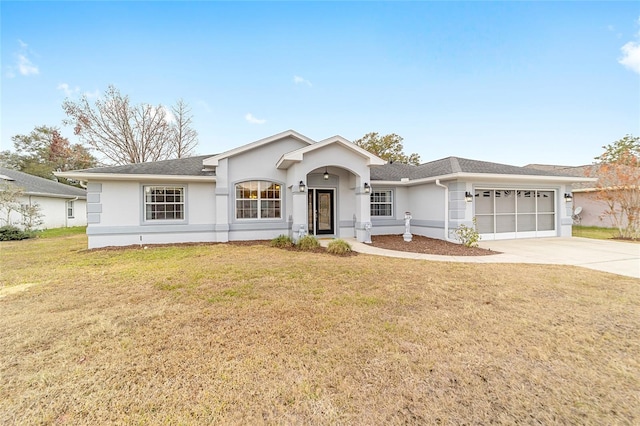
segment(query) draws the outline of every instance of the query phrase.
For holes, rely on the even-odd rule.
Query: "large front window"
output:
[[[376,190],[371,192],[370,199],[370,215],[373,217],[389,217],[393,215],[393,190]]]
[[[236,219],[278,219],[282,218],[281,205],[282,200],[281,185],[277,183],[268,181],[248,181],[235,184]]]
[[[144,188],[145,200],[144,207],[146,220],[184,220],[185,192],[184,187],[174,186],[147,186]]]

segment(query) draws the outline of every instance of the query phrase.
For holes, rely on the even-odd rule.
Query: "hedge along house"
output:
[[[487,239],[571,235],[571,204],[564,199],[572,182],[587,179],[453,157],[417,166],[389,164],[338,135],[318,142],[291,130],[227,151],[222,154],[58,173],[61,176],[86,181],[89,248],[112,246],[185,242],[224,242],[236,240],[270,239],[282,234],[296,238],[308,234],[321,237],[354,238],[367,243],[371,235],[404,233],[405,213],[411,212],[411,233],[443,239],[451,239],[455,228],[461,224],[471,225],[475,215],[480,233]]]

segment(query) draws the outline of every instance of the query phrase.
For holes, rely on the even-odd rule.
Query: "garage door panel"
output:
[[[474,204],[478,232],[486,239],[496,239],[549,236],[556,234],[556,219],[555,190],[549,190],[480,188],[475,191]]]

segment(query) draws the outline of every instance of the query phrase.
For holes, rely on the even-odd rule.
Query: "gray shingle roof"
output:
[[[415,166],[413,165],[394,163],[381,166],[375,166],[371,168],[371,181],[398,181],[403,178],[416,179],[420,179],[457,173],[492,174],[517,175],[546,176],[576,176],[563,171],[551,170],[543,170],[475,160],[457,157],[448,157],[441,159]]]
[[[86,198],[86,190],[79,188],[67,185],[11,169],[0,167],[0,183],[7,183],[22,188],[28,194],[41,194],[62,197],[75,197]],[[4,177],[10,178],[10,180],[5,179]]]
[[[214,155],[203,155],[198,156],[176,159],[158,161],[154,162],[130,164],[126,165],[102,167],[82,170],[78,172],[91,173],[128,174],[174,175],[199,176],[213,176],[216,174],[212,171],[203,171],[203,160]]]
[[[569,176],[597,178],[597,166],[593,165],[571,166],[541,164],[540,164],[530,164],[523,167],[528,168],[549,171],[561,172]],[[572,189],[588,189],[596,187],[596,182],[582,182],[572,184]]]

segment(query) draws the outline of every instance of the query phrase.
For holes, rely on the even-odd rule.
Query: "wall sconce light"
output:
[[[572,194],[570,193],[565,193],[564,196],[565,201],[568,203],[568,202],[572,202],[573,198]]]
[[[305,192],[306,188],[306,186],[302,180],[299,183],[299,191],[301,192]]]
[[[473,195],[469,192],[467,191],[465,194],[465,201],[468,202],[472,202],[473,200]]]
[[[323,175],[324,180],[328,180],[329,178],[329,174],[327,170],[327,168],[325,168],[325,171]]]
[[[364,192],[366,193],[370,193],[371,189],[370,185],[366,182],[364,184]]]

